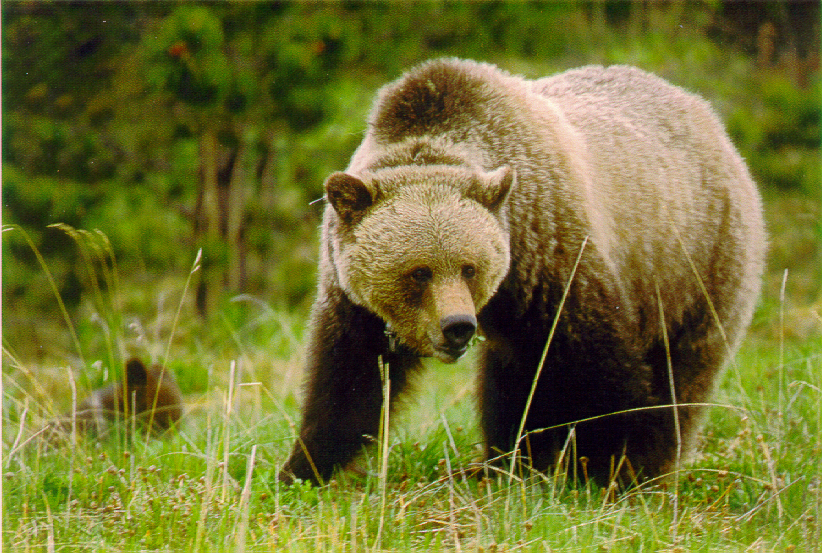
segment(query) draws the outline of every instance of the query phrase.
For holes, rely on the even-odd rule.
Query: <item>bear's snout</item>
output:
[[[442,333],[445,339],[445,348],[453,352],[458,352],[461,354],[467,347],[477,328],[477,321],[475,316],[470,314],[457,314],[444,317],[440,320],[440,325]]]

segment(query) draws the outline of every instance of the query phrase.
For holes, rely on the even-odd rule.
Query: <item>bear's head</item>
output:
[[[386,168],[356,176],[348,173],[333,173],[325,183],[326,197],[333,208],[329,250],[337,281],[350,299],[382,318],[390,334],[407,350],[421,356],[435,356],[444,362],[453,362],[465,352],[477,328],[477,312],[486,304],[508,272],[510,260],[506,215],[509,193],[515,181],[514,171],[506,166],[490,172],[459,167],[430,165]]]
[[[97,391],[100,403],[105,413],[111,418],[116,418],[115,413],[124,413],[129,412],[134,416],[138,416],[147,422],[151,420],[154,430],[167,430],[181,418],[183,410],[182,394],[171,371],[165,369],[162,365],[156,364],[148,368],[138,358],[131,358],[126,365],[125,391],[122,383],[118,382],[114,387]]]

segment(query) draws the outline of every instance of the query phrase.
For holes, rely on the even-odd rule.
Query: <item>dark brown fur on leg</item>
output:
[[[391,382],[391,397],[396,397],[405,387],[409,370],[417,367],[419,363],[417,357],[388,353],[384,323],[364,309],[353,304],[338,291],[333,291],[315,308],[313,330],[309,348],[308,375],[300,435],[288,460],[282,468],[280,480],[291,483],[295,478],[320,483],[330,478],[335,468],[343,467],[378,435],[380,415],[383,404],[383,387],[379,360],[381,356],[387,365]]]

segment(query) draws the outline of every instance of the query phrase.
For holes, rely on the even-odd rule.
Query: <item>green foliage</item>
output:
[[[147,80],[149,84],[169,91],[185,103],[195,106],[206,107],[225,100],[230,87],[230,74],[228,61],[223,51],[224,41],[221,21],[207,6],[191,4],[178,6],[162,23],[158,35],[147,37],[146,46],[149,56],[146,65],[149,69]]]
[[[800,89],[784,75],[775,74],[762,77],[749,85],[760,87],[765,92],[750,103],[743,103],[734,109],[728,121],[729,130],[746,153],[751,169],[758,177],[763,186],[785,189],[800,189],[810,196],[820,196],[820,144],[822,111],[820,83],[818,74],[807,88]]]
[[[798,86],[792,66],[759,69],[744,47],[716,37],[722,25],[723,3],[658,5],[607,3],[429,3],[109,3],[104,4],[17,2],[3,3],[3,116],[4,220],[27,228],[54,269],[62,289],[79,296],[76,251],[53,239],[46,225],[58,222],[106,232],[122,265],[145,281],[162,281],[171,270],[183,274],[198,248],[206,248],[206,267],[220,269],[242,261],[245,273],[231,293],[251,293],[279,305],[305,305],[311,299],[316,258],[316,230],[323,204],[310,204],[322,195],[321,183],[329,172],[343,168],[360,140],[375,89],[412,64],[439,55],[456,55],[494,62],[534,78],[582,63],[633,63],[708,97],[728,124],[729,130],[762,187],[796,191],[819,197],[819,72],[809,71],[808,87]],[[223,217],[241,222],[240,244],[212,243],[204,237],[202,136],[206,131],[218,137],[217,163]],[[39,317],[50,303],[37,284],[39,268],[22,248],[4,244],[4,274],[14,286],[4,289],[4,297],[19,319]],[[238,178],[246,198],[240,217],[229,215],[232,160],[242,146],[247,149]]]

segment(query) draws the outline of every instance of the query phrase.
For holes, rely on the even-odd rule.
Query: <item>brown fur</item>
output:
[[[327,181],[318,297],[312,314],[307,390],[300,434],[282,478],[327,479],[336,466],[345,466],[377,430],[382,402],[379,357],[389,364],[392,395],[400,394],[419,357],[432,356],[451,362],[462,354],[475,330],[482,331],[479,406],[488,460],[512,450],[550,329],[583,242],[588,239],[551,342],[524,428],[529,434],[522,452],[538,470],[554,466],[574,427],[575,455],[586,458],[587,473],[605,483],[624,453],[641,478],[660,476],[674,467],[677,447],[671,384],[678,404],[705,402],[722,367],[733,354],[749,322],[758,293],[766,246],[759,197],[747,170],[709,106],[703,100],[642,71],[627,67],[587,67],[534,81],[511,76],[490,65],[458,60],[440,60],[421,65],[381,90],[369,122],[369,130],[345,173],[334,173]],[[683,447],[692,445],[702,407],[690,405],[677,409]],[[668,379],[669,355],[675,382]],[[649,408],[615,416],[613,412]]]
[[[168,430],[178,422],[183,413],[183,401],[181,393],[172,373],[160,365],[154,364],[149,370],[138,358],[131,358],[126,365],[125,386],[121,381],[96,390],[76,406],[74,417],[70,411],[49,425],[53,439],[65,438],[75,426],[77,434],[104,435],[112,423],[129,420],[135,416],[141,425],[151,424],[152,432],[162,432]]]

